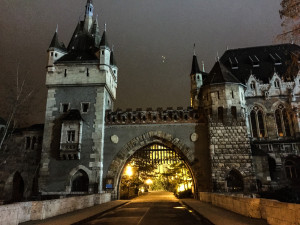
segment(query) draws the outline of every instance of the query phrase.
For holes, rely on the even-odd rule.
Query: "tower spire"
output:
[[[84,26],[84,27],[86,31],[89,31],[92,25],[93,21],[92,22],[93,16],[93,9],[94,9],[92,0],[87,0],[87,2],[85,8]]]
[[[194,42],[193,51],[193,55],[196,56],[196,49],[195,44]]]

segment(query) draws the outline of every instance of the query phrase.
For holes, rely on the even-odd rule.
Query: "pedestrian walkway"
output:
[[[118,207],[127,203],[129,201],[123,200],[117,200],[90,207],[85,209],[77,210],[73,212],[68,213],[53,217],[48,219],[36,221],[31,221],[23,223],[20,224],[23,225],[36,225],[40,224],[47,225],[68,225],[73,224],[88,218],[93,217],[106,212],[110,210]]]
[[[269,224],[265,221],[267,220],[259,219],[255,219],[244,216],[224,209],[213,205],[211,204],[202,202],[198,200],[192,199],[182,199],[181,201],[183,205],[186,205],[198,214],[203,217],[210,221],[212,223],[216,225],[265,225]]]

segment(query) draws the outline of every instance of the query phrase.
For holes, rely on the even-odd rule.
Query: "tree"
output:
[[[281,25],[283,28],[283,33],[277,36],[278,39],[287,41],[291,40],[294,42],[299,43],[300,41],[300,0],[282,0],[281,5],[281,10],[279,10],[280,17],[283,21]]]
[[[2,110],[5,110],[1,113],[6,114],[6,116],[7,120],[3,130],[0,135],[0,151],[2,151],[3,150],[4,142],[12,133],[16,127],[18,123],[18,121],[22,119],[20,116],[26,112],[25,107],[26,109],[25,104],[29,99],[32,95],[34,89],[30,88],[26,81],[27,81],[27,73],[24,78],[20,79],[19,68],[19,64],[17,67],[15,83],[14,85],[8,85],[7,84],[5,92],[6,91],[7,98],[6,98],[4,103],[2,103]]]

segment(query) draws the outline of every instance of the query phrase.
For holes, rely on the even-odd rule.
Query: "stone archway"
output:
[[[117,197],[118,188],[120,179],[120,177],[127,162],[135,152],[144,147],[153,144],[161,144],[174,149],[175,151],[179,152],[182,156],[194,179],[195,190],[197,190],[197,183],[194,177],[194,170],[191,168],[195,158],[194,153],[194,149],[191,149],[184,144],[180,139],[174,137],[170,134],[160,131],[151,131],[134,138],[125,145],[118,153],[114,158],[109,166],[106,178],[113,180],[114,188],[113,194]]]

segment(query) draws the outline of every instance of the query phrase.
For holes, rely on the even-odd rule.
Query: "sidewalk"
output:
[[[105,203],[91,207],[75,211],[57,216],[43,220],[35,221],[30,221],[23,223],[20,224],[23,225],[35,225],[39,224],[48,225],[68,225],[73,224],[88,218],[104,213],[109,210],[116,208],[127,203],[129,201],[125,200],[116,200],[109,202]]]
[[[240,215],[236,213],[218,207],[211,204],[202,202],[198,200],[192,199],[180,199],[181,203],[182,203],[190,208],[195,212],[208,220],[212,223],[216,225],[266,225],[268,224],[266,220],[260,219],[255,219]]]

